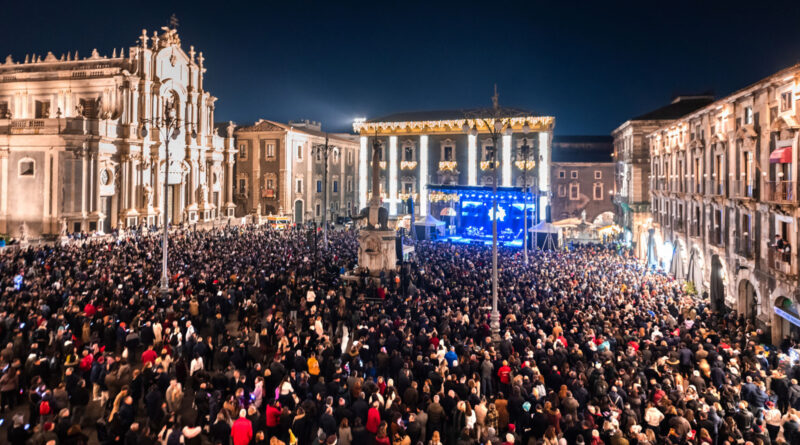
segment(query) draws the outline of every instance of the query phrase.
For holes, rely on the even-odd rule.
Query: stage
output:
[[[429,194],[430,212],[446,223],[445,235],[437,240],[461,244],[485,245],[492,246],[493,205],[493,195],[492,186],[428,185]],[[522,187],[497,187],[497,222],[498,244],[503,246],[523,248],[523,229],[524,225],[523,214],[527,213],[528,229],[535,225],[536,205],[537,200],[535,193],[524,194]]]

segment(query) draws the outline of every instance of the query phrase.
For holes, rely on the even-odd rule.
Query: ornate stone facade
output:
[[[68,231],[102,231],[141,224],[162,224],[166,151],[165,137],[169,137],[168,195],[169,219],[174,223],[193,223],[233,215],[232,175],[235,150],[231,125],[218,134],[213,125],[216,98],[203,89],[204,57],[192,47],[185,51],[176,30],[165,27],[149,36],[144,29],[137,45],[102,57],[95,49],[89,57],[80,58],[77,52],[58,57],[48,52],[46,56],[25,56],[24,62],[17,62],[9,55],[0,66],[0,233],[18,236],[16,228],[24,223],[32,236],[60,234],[65,226]],[[170,135],[157,125],[165,111],[165,103],[174,99],[178,127]]]
[[[691,281],[700,292],[708,292],[711,304],[718,309],[733,308],[762,327],[771,327],[773,343],[777,344],[786,334],[800,337],[800,329],[788,320],[796,316],[800,293],[798,285],[798,225],[800,218],[798,195],[798,143],[800,132],[800,65],[794,65],[659,128],[648,136],[651,167],[650,187],[652,226],[650,260],[671,268],[678,277]],[[777,248],[775,235],[779,235],[783,240]]]
[[[320,222],[324,207],[324,153],[313,153],[313,147],[325,144],[325,134],[318,123],[307,121],[291,122],[287,124],[261,119],[253,124],[237,127],[235,134],[236,146],[238,150],[236,168],[235,200],[237,217],[249,214],[292,216],[294,222],[313,220]],[[336,147],[328,155],[327,191],[328,195],[328,221],[335,222],[338,217],[348,217],[356,214],[357,190],[356,170],[358,165],[359,147],[357,137],[347,134],[329,133],[329,146]]]
[[[382,148],[378,154],[380,167],[379,194],[391,217],[409,213],[406,202],[409,197],[414,197],[416,215],[426,216],[428,211],[438,217],[445,204],[429,204],[428,184],[452,185],[491,186],[495,176],[490,160],[493,143],[486,125],[494,121],[492,115],[468,110],[445,110],[401,113],[354,123],[354,131],[360,135],[359,178],[359,208],[366,208],[372,175],[368,167],[373,139],[377,138]],[[498,120],[507,123],[510,133],[499,136],[496,157],[498,186],[523,186],[523,176],[527,177],[529,187],[541,192],[540,218],[545,219],[550,197],[550,169],[552,134],[556,118],[519,110],[501,108]],[[469,134],[462,129],[465,124],[477,130],[477,135]],[[538,163],[533,161],[538,150],[539,156]]]

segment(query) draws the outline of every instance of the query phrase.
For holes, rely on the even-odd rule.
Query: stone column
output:
[[[3,150],[0,150],[0,233],[8,233],[7,221],[8,203],[8,157],[9,153],[7,149]]]
[[[89,190],[88,186],[89,182],[87,176],[88,172],[87,159],[89,155],[85,150],[81,155],[81,198],[81,216],[85,218],[87,211],[87,201]]]
[[[94,154],[93,157],[92,185],[93,205],[94,213],[99,214],[103,211],[100,207],[100,180],[99,182],[100,171],[99,154]],[[105,215],[106,218],[110,217],[110,215]]]
[[[428,135],[420,135],[419,178],[419,191],[420,195],[419,204],[419,214],[424,217],[428,215],[428,198],[427,194],[428,172]]]

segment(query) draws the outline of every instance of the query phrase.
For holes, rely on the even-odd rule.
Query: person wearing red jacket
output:
[[[158,354],[153,350],[153,346],[151,344],[142,354],[141,358],[142,362],[143,365],[147,365],[149,363],[154,363],[158,356]]]
[[[380,425],[381,421],[379,410],[379,401],[374,401],[371,408],[368,411],[367,421],[365,428],[373,437],[377,434],[379,425]]]
[[[253,436],[253,430],[251,421],[246,418],[247,410],[241,409],[239,414],[239,418],[234,422],[231,428],[231,436],[233,440],[233,445],[249,445],[250,442]]]
[[[266,429],[267,437],[272,437],[277,435],[280,422],[281,411],[279,402],[275,401],[275,402],[267,405],[266,410]]]
[[[505,393],[509,392],[510,386],[511,373],[511,369],[508,365],[508,363],[505,359],[502,364],[497,373],[497,375],[499,378],[501,387]]]

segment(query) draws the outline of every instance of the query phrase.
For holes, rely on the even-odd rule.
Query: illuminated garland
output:
[[[483,161],[480,163],[480,167],[482,171],[491,170],[500,166],[501,163],[498,161]]]
[[[443,161],[439,162],[439,170],[442,171],[448,171],[453,172],[456,170],[457,166],[457,162],[455,161]]]
[[[417,161],[401,161],[400,166],[401,170],[411,170],[415,169],[417,165]]]
[[[431,191],[428,196],[430,203],[441,202],[458,202],[460,198],[457,193],[446,193],[439,191]]]
[[[530,170],[534,168],[536,164],[535,160],[523,161],[520,160],[515,162],[516,167],[521,170]]]

